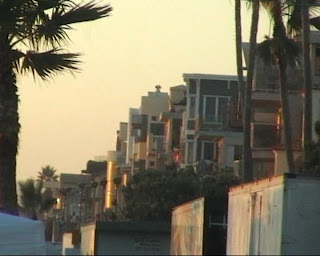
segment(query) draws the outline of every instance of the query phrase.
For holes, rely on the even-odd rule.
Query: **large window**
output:
[[[203,110],[204,118],[206,121],[213,122],[222,122],[222,119],[224,114],[224,110],[227,106],[229,102],[229,97],[219,96],[205,96],[204,99],[204,103]]]

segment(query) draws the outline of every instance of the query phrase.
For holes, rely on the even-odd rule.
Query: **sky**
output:
[[[168,92],[170,87],[184,83],[182,73],[196,73],[230,75],[236,75],[234,8],[233,0],[112,0],[108,2],[101,0],[98,3],[109,3],[114,9],[109,17],[89,23],[77,24],[69,34],[72,41],[67,47],[70,52],[82,53],[81,72],[72,75],[67,73],[57,76],[52,80],[44,82],[39,79],[34,80],[33,75],[19,77],[18,81],[20,100],[19,110],[21,126],[19,152],[17,159],[17,179],[35,178],[43,166],[50,165],[56,168],[58,173],[79,173],[86,168],[86,162],[100,155],[106,155],[108,150],[115,150],[116,134],[120,122],[127,122],[130,107],[136,108],[140,106],[141,97],[154,90],[155,85],[162,85],[162,92]],[[250,26],[250,10],[243,4],[242,16],[243,22],[243,40],[248,42]],[[269,23],[266,15],[262,15],[258,38],[259,42],[269,31]]]

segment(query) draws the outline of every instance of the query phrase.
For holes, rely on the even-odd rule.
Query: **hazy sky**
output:
[[[182,73],[236,74],[234,12],[234,0],[114,0],[109,2],[114,9],[111,16],[101,20],[86,24],[79,24],[71,34],[72,42],[69,47],[70,51],[83,53],[81,71],[73,76],[66,73],[48,82],[34,81],[32,76],[19,78],[20,110],[20,121],[22,126],[20,136],[20,147],[17,162],[17,176],[18,180],[36,176],[41,167],[49,164],[55,167],[59,173],[66,172],[77,173],[86,168],[86,162],[98,155],[105,155],[107,151],[115,149],[116,132],[120,122],[127,122],[129,107],[139,107],[141,96],[146,95],[148,91],[155,91],[154,86],[160,84],[163,91],[168,91],[171,86],[183,84]],[[250,22],[250,13],[244,5],[243,16],[243,40],[248,41]],[[259,39],[269,31],[269,22],[263,21],[260,25]]]

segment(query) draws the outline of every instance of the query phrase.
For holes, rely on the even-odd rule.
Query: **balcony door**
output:
[[[204,100],[203,111],[204,119],[208,122],[216,122],[221,123],[222,121],[223,115],[223,111],[227,106],[230,100],[230,97],[224,96],[204,96]]]

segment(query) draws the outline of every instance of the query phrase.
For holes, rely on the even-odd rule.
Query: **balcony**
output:
[[[195,121],[195,127],[196,137],[204,139],[221,138],[227,136],[242,136],[242,121],[241,117],[237,117],[237,109],[235,104],[225,106],[222,110],[222,114],[220,117],[214,116],[207,116],[205,117],[200,115],[196,116]]]
[[[164,152],[164,146],[165,140],[164,142],[165,137],[162,135],[154,135],[151,133],[149,133],[147,139],[147,148],[146,152],[147,156],[156,156],[161,153]]]
[[[267,113],[255,112],[253,115],[253,122],[258,123],[275,124],[277,123],[277,118],[278,114],[274,113]]]
[[[257,89],[253,91],[252,92],[252,105],[255,106],[273,106],[280,107],[280,95],[279,90],[275,89]]]

